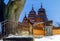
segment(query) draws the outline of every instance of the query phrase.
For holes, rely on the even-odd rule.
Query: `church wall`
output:
[[[33,35],[36,36],[44,36],[45,35],[45,31],[43,30],[33,29]]]
[[[53,29],[52,32],[53,36],[54,35],[60,34],[60,29]]]

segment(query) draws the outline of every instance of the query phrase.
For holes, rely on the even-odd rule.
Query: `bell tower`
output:
[[[28,20],[26,16],[26,13],[25,16],[22,22],[24,26],[27,26],[28,22]]]
[[[29,21],[33,23],[37,20],[35,20],[36,16],[36,13],[32,4],[32,8],[30,12],[29,11],[28,19],[31,20]]]
[[[38,9],[38,13],[37,17],[38,15],[37,20],[38,18],[40,22],[46,22],[47,20],[46,12],[42,5],[42,2],[41,4],[41,8]]]

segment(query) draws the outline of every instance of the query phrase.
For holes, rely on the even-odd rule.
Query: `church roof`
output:
[[[36,15],[36,13],[33,6],[32,7],[32,8],[30,12],[29,13],[28,17],[35,17]]]
[[[24,19],[26,19],[27,21],[26,13]]]
[[[33,6],[32,5],[32,11],[31,9],[30,13],[36,13]]]
[[[24,18],[28,18],[26,16],[26,14]]]
[[[45,9],[43,7],[41,3],[41,8],[37,11],[45,11]]]

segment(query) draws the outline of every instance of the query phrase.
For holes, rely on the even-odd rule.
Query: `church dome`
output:
[[[24,18],[26,21],[27,19],[26,14]]]
[[[29,13],[28,18],[30,21],[30,22],[34,23],[36,18],[36,13],[32,5],[32,9]]]
[[[42,3],[41,6],[41,7],[38,11],[42,12],[46,10],[42,7]]]
[[[43,8],[41,8],[37,11],[45,11],[45,9]]]
[[[35,17],[36,15],[36,13],[32,5],[32,9],[29,13],[28,17]]]
[[[36,14],[35,10],[34,9],[32,5],[32,10],[28,13],[32,14]]]

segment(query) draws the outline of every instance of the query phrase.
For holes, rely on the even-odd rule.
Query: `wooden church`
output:
[[[31,11],[29,12],[28,17],[26,17],[26,13],[24,19],[23,19],[22,23],[19,22],[17,29],[19,33],[19,30],[21,31],[23,31],[23,32],[26,31],[25,33],[23,33],[23,36],[25,34],[27,35],[28,34],[28,35],[33,35],[33,36],[51,36],[52,35],[60,34],[60,27],[55,27],[53,26],[53,21],[52,20],[48,20],[47,15],[46,15],[46,10],[43,7],[41,3],[41,7],[38,9],[38,13],[36,13],[36,11],[34,9],[33,5]],[[19,30],[18,30],[18,28],[20,28]],[[20,29],[22,29],[22,30],[20,30]],[[21,28],[22,27],[22,28]]]

